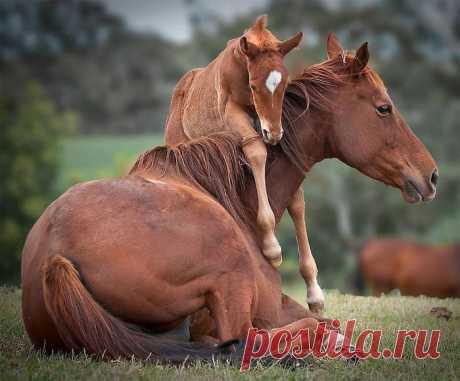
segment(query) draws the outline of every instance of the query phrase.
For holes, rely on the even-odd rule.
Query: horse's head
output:
[[[341,83],[332,96],[333,110],[333,119],[330,143],[335,156],[367,175],[386,184],[399,188],[405,200],[412,203],[431,200],[435,197],[438,172],[436,165],[431,155],[423,144],[414,134],[403,119],[378,74],[367,66],[369,58],[368,46],[365,42],[357,51],[355,55],[346,54],[335,36],[331,33],[328,38],[328,61],[335,74],[340,76]]]
[[[282,137],[283,133],[281,121],[282,109],[284,95],[288,81],[288,72],[284,65],[283,60],[284,56],[299,44],[302,38],[302,33],[298,33],[292,37],[285,41],[280,41],[274,37],[272,33],[266,28],[267,16],[260,16],[252,27],[240,38],[239,43],[240,49],[246,58],[248,72],[249,74],[249,83],[255,108],[261,123],[263,137],[265,142],[272,144],[277,144]]]

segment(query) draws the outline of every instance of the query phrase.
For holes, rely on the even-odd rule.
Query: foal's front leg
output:
[[[252,170],[256,186],[258,201],[258,205],[257,224],[262,233],[262,250],[264,255],[271,263],[275,267],[280,267],[282,260],[281,248],[275,235],[275,219],[274,214],[269,203],[266,187],[265,174],[265,170],[267,155],[267,149],[261,138],[258,137],[243,146],[243,150]]]
[[[256,187],[258,202],[257,224],[262,236],[262,250],[264,255],[271,263],[275,267],[280,266],[282,261],[281,248],[275,235],[275,228],[276,224],[275,217],[270,205],[267,193],[265,175],[265,171],[267,156],[267,149],[261,137],[256,134],[252,126],[252,122],[248,115],[236,104],[229,102],[226,108],[226,124],[233,130],[238,132],[243,139],[243,151],[252,171]]]
[[[307,230],[305,219],[305,206],[304,193],[302,187],[299,188],[294,195],[288,207],[288,211],[293,221],[295,227],[297,243],[298,243],[299,267],[302,276],[307,286],[307,302],[311,311],[317,313],[322,311],[324,307],[324,294],[317,281],[317,274],[318,272],[316,263],[311,251],[308,239]]]

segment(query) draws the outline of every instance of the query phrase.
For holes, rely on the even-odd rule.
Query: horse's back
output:
[[[388,292],[395,288],[395,272],[397,269],[397,253],[396,249],[400,247],[401,241],[394,239],[371,239],[362,248],[359,254],[360,270],[367,284],[369,284],[373,290],[375,295]]]
[[[360,254],[360,265],[365,279],[372,287],[377,295],[383,292],[388,292],[392,289],[399,289],[403,295],[409,295],[413,296],[422,295],[437,297],[460,296],[460,263],[455,259],[459,248],[455,246],[432,246],[406,240],[389,238],[371,239],[363,248]]]
[[[169,113],[167,119],[165,129],[165,141],[168,146],[174,145],[189,140],[185,133],[182,121],[184,110],[185,102],[187,98],[189,90],[191,86],[196,73],[202,69],[193,69],[188,72],[179,80],[174,89],[170,105]]]
[[[438,247],[427,245],[420,245],[415,247],[411,252],[401,253],[400,264],[397,282],[402,294],[415,296],[424,295],[434,297],[460,297],[460,258],[458,258],[457,248],[453,246],[446,246]]]
[[[245,243],[236,224],[224,208],[208,197],[188,186],[160,180],[148,180],[135,176],[129,176],[124,178],[83,183],[73,187],[51,205],[32,228],[24,248],[22,261],[23,303],[24,320],[30,336],[38,346],[43,339],[55,338],[57,348],[60,342],[44,306],[42,286],[42,267],[47,258],[54,255],[60,255],[70,260],[78,270],[85,285],[97,301],[103,304],[112,314],[132,323],[167,328],[204,305],[204,296],[221,274],[245,267],[250,268]]]

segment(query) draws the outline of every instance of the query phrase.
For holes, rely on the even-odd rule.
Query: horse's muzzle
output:
[[[428,202],[434,199],[436,195],[436,187],[439,175],[437,169],[435,169],[430,176],[429,181],[417,181],[416,179],[411,177],[406,180],[403,187],[402,192],[405,200],[410,203]]]
[[[278,134],[273,133],[269,130],[262,126],[261,131],[262,129],[262,134],[264,142],[272,145],[276,145],[282,138],[283,134],[283,130],[281,128],[280,131]]]

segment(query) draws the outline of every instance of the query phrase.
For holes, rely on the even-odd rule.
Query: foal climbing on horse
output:
[[[299,44],[302,38],[302,33],[298,33],[285,41],[280,41],[266,28],[267,16],[261,16],[250,29],[246,31],[242,37],[229,41],[226,48],[206,67],[190,71],[178,82],[172,98],[169,116],[166,125],[166,145],[174,145],[195,138],[226,130],[236,131],[243,139],[245,156],[252,170],[257,191],[258,201],[257,224],[261,234],[261,247],[264,254],[276,268],[282,263],[281,248],[275,236],[275,218],[268,199],[266,187],[265,172],[267,149],[263,142],[274,145],[279,142],[283,134],[281,121],[283,100],[288,80],[288,73],[283,63],[283,57]],[[261,123],[263,141],[256,132],[252,121],[255,110]]]

